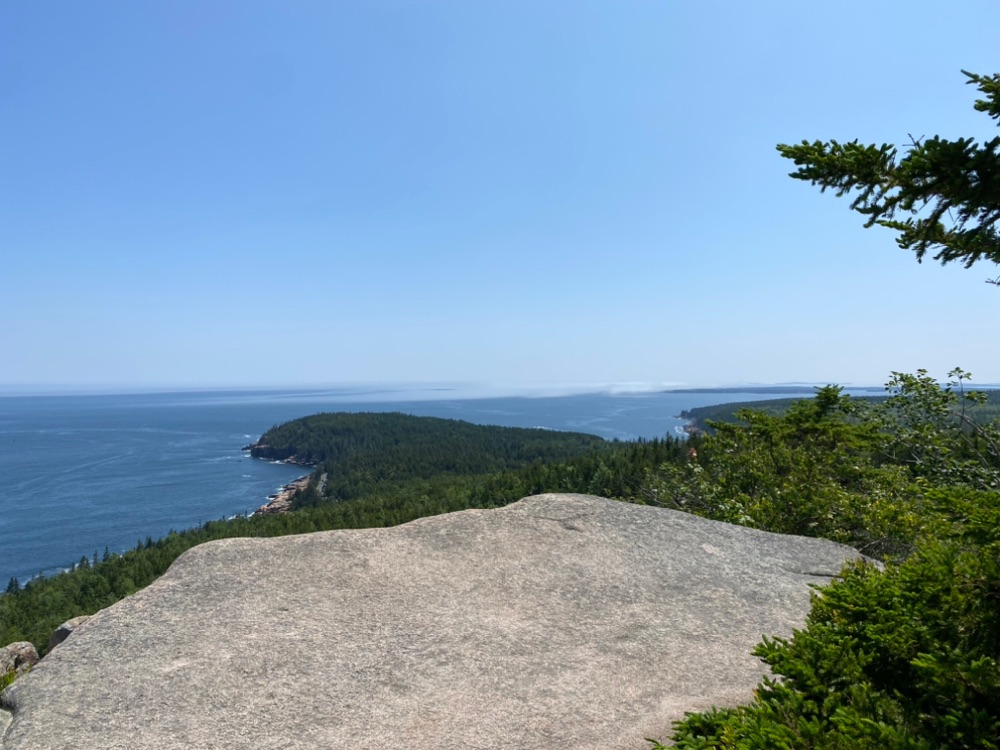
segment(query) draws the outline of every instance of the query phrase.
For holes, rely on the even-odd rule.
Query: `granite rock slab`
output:
[[[788,635],[805,620],[812,591],[860,555],[851,548],[821,540],[765,533],[657,508],[580,495],[532,496],[500,509],[467,511],[421,519],[395,528],[323,532],[272,539],[227,539],[189,549],[157,582],[91,617],[3,695],[8,724],[0,742],[1,750],[250,750],[500,749],[649,750],[645,737],[664,738],[684,712],[746,702],[766,668],[749,653],[763,635]]]

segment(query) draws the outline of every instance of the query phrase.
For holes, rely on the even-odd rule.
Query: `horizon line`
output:
[[[884,383],[857,383],[826,381],[781,381],[777,382],[743,381],[692,383],[673,381],[636,381],[527,383],[449,382],[436,381],[409,382],[371,381],[275,384],[50,384],[0,383],[0,397],[15,396],[73,396],[277,392],[342,391],[342,396],[372,396],[404,393],[433,395],[439,398],[452,394],[457,398],[481,398],[524,395],[547,396],[596,394],[604,393],[616,395],[702,390],[728,390],[746,388],[820,388],[831,384],[851,389],[884,388]],[[1000,383],[971,384],[971,388],[1000,388]]]

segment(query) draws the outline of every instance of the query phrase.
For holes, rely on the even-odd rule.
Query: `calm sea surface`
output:
[[[305,473],[299,468],[250,459],[241,449],[274,424],[322,411],[397,411],[490,424],[587,432],[609,439],[655,438],[679,433],[684,423],[675,416],[688,407],[780,397],[784,394],[704,393],[593,394],[556,397],[455,399],[441,392],[339,390],[198,392],[139,395],[0,397],[0,588],[13,576],[23,582],[38,574],[52,574],[95,552],[124,551],[149,536],[155,538],[214,519],[252,512],[278,487]]]

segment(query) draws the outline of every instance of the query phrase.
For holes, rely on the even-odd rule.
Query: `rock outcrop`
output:
[[[246,446],[241,450],[249,452],[252,458],[263,459],[307,467],[314,467],[321,461],[317,456],[307,455],[300,455],[295,452],[295,448],[276,448],[268,444],[263,436],[259,440]]]
[[[90,618],[87,616],[78,616],[68,620],[60,625],[51,635],[48,644],[48,651],[50,652],[69,637],[77,628]]]
[[[7,677],[13,672],[24,672],[32,668],[39,660],[38,652],[33,644],[26,641],[20,641],[9,644],[0,649],[0,678]]]
[[[747,702],[764,668],[749,652],[764,634],[788,635],[808,612],[812,584],[824,582],[858,554],[850,548],[819,540],[762,533],[666,510],[577,495],[539,495],[497,510],[469,511],[422,519],[396,528],[327,532],[274,539],[227,539],[188,550],[155,584],[97,614],[2,695],[13,716],[0,744],[1,750],[161,750],[279,748],[285,750],[493,748],[507,750],[569,747],[578,750],[647,749],[644,737],[664,737],[685,711]]]

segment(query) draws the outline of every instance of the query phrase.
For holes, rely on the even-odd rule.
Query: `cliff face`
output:
[[[297,455],[295,447],[276,448],[269,445],[263,437],[261,439],[247,446],[243,450],[248,451],[253,458],[284,462],[286,463],[309,467],[315,466],[319,461],[318,457],[303,455]]]
[[[191,549],[155,584],[95,615],[3,695],[14,717],[0,744],[1,750],[251,748],[491,748],[511,750],[564,746],[582,750],[646,749],[645,737],[664,737],[685,711],[748,701],[763,667],[749,652],[763,634],[787,635],[805,619],[812,585],[836,574],[854,550],[821,540],[773,535],[664,510],[578,495],[540,495],[500,509],[430,517],[396,528],[327,532],[274,539],[227,539]]]

